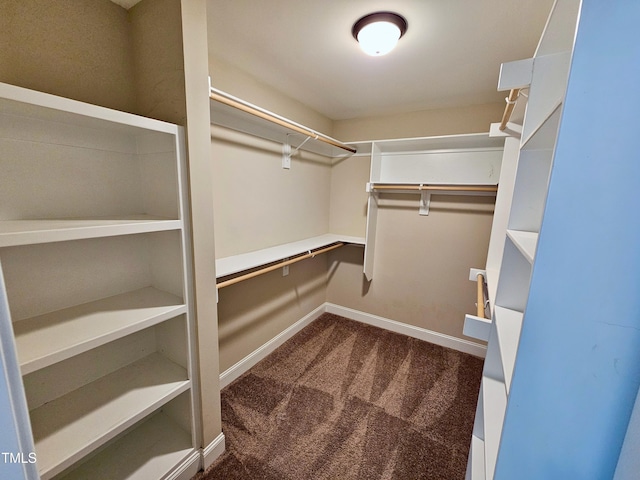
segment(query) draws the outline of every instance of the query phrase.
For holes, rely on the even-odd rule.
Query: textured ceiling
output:
[[[533,54],[552,4],[552,0],[324,0],[320,1],[300,0],[208,0],[209,53],[333,119],[338,119],[503,101],[505,94],[496,92],[500,63],[529,57]],[[351,26],[361,16],[379,10],[393,10],[408,19],[409,29],[394,51],[384,57],[369,57],[363,54],[351,34]]]

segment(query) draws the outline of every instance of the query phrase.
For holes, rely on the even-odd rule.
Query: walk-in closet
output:
[[[640,170],[635,143],[640,76],[640,6],[636,1],[600,2],[596,0],[328,2],[189,0],[0,0],[0,426],[0,478],[13,480],[422,479],[637,479],[640,435],[640,225],[636,213]],[[386,37],[392,43],[366,45]]]

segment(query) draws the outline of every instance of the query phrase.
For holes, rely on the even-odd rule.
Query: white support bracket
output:
[[[467,336],[488,342],[489,340],[491,329],[491,319],[480,318],[474,315],[466,314],[463,329],[463,334]]]
[[[470,271],[469,280],[473,282],[477,282],[477,277],[480,273],[481,274],[485,277],[486,280],[486,270],[481,269],[471,268]]]
[[[427,191],[422,191],[421,193],[420,204],[419,215],[423,216],[427,216],[429,215],[429,211],[431,196],[431,192]]]
[[[503,63],[501,66],[497,91],[503,91],[518,88],[527,88],[531,84],[533,72],[533,58]]]
[[[287,141],[283,145],[283,149],[282,168],[287,169],[291,169],[291,157],[298,153],[298,152],[309,140],[314,139],[316,140],[320,137],[316,134],[315,136],[308,136],[295,150],[291,151],[291,145],[289,141],[289,136],[293,134],[287,134]]]
[[[489,137],[510,137],[521,138],[522,130],[522,126],[511,122],[507,123],[505,130],[499,130],[500,122],[496,123],[491,123],[490,128]]]
[[[290,169],[291,167],[291,157],[292,155],[291,150],[291,146],[288,141],[288,139],[287,138],[287,142],[283,143],[282,165],[283,170],[284,169]]]
[[[473,282],[477,282],[478,278],[477,280],[478,275],[482,275],[484,278],[486,283],[487,277],[486,270],[473,268],[470,268],[469,280]],[[483,306],[486,310],[489,304],[489,298],[486,298]],[[485,291],[485,296],[486,294],[486,289]]]

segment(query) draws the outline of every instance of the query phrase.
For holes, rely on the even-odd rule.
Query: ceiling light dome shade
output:
[[[359,43],[362,50],[369,55],[374,56],[381,56],[390,52],[407,30],[407,21],[401,16],[392,12],[377,12],[365,16],[361,18],[353,25],[352,34]]]

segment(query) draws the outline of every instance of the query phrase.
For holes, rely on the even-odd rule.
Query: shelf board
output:
[[[545,117],[538,127],[525,139],[523,139],[521,150],[552,150],[554,147],[559,126],[562,107],[562,102],[560,101],[554,105],[549,115]]]
[[[170,471],[187,460],[196,451],[191,444],[191,435],[182,429],[166,415],[160,413],[154,415],[98,454],[68,474],[63,476],[64,480],[84,480],[90,478],[94,480],[144,480],[162,478]]]
[[[0,82],[0,110],[5,114],[27,116],[35,119],[65,124],[82,128],[89,128],[138,134],[138,133],[161,132],[176,135],[180,127],[173,124],[149,118],[78,101],[46,93],[36,91]]]
[[[146,357],[46,404],[30,412],[38,466],[42,480],[50,479],[124,431],[156,409],[188,389],[190,385],[186,370],[156,353]]]
[[[333,158],[349,156],[355,153],[339,147],[335,144],[341,145],[351,150],[355,148],[298,123],[214,88],[211,88],[211,94],[217,98],[210,97],[210,107],[211,123],[279,143],[289,142],[294,150],[299,145],[301,150]],[[318,137],[330,140],[334,145],[320,141]],[[301,132],[306,132],[311,135],[306,135]]]
[[[53,364],[148,327],[187,312],[186,306],[181,298],[150,287],[141,289],[16,322],[13,325],[21,371],[23,375]]]
[[[505,139],[490,137],[488,133],[474,133],[472,134],[464,134],[426,137],[377,140],[372,141],[379,149],[382,154],[397,153],[422,152],[426,150],[431,151],[448,151],[473,150],[502,150]],[[366,143],[364,142],[353,142],[356,143]]]
[[[537,245],[538,236],[538,232],[532,232],[513,230],[507,230],[507,235],[516,247],[531,265],[534,259]]]
[[[495,320],[497,331],[498,342],[505,378],[505,384],[507,395],[509,394],[516,358],[519,339],[522,326],[523,314],[519,312],[498,306],[495,307]]]
[[[0,247],[5,247],[103,237],[145,233],[170,230],[177,230],[182,228],[182,221],[146,215],[137,215],[117,218],[77,219],[31,220],[22,220],[0,221]]]
[[[221,258],[216,260],[216,278],[219,278],[275,262],[333,244],[337,242],[343,242],[362,246],[365,242],[364,238],[333,234],[327,234],[302,240],[242,254]]]
[[[484,429],[485,463],[486,478],[493,479],[495,468],[506,407],[507,401],[505,386],[503,382],[485,376],[482,380],[483,391]]]

